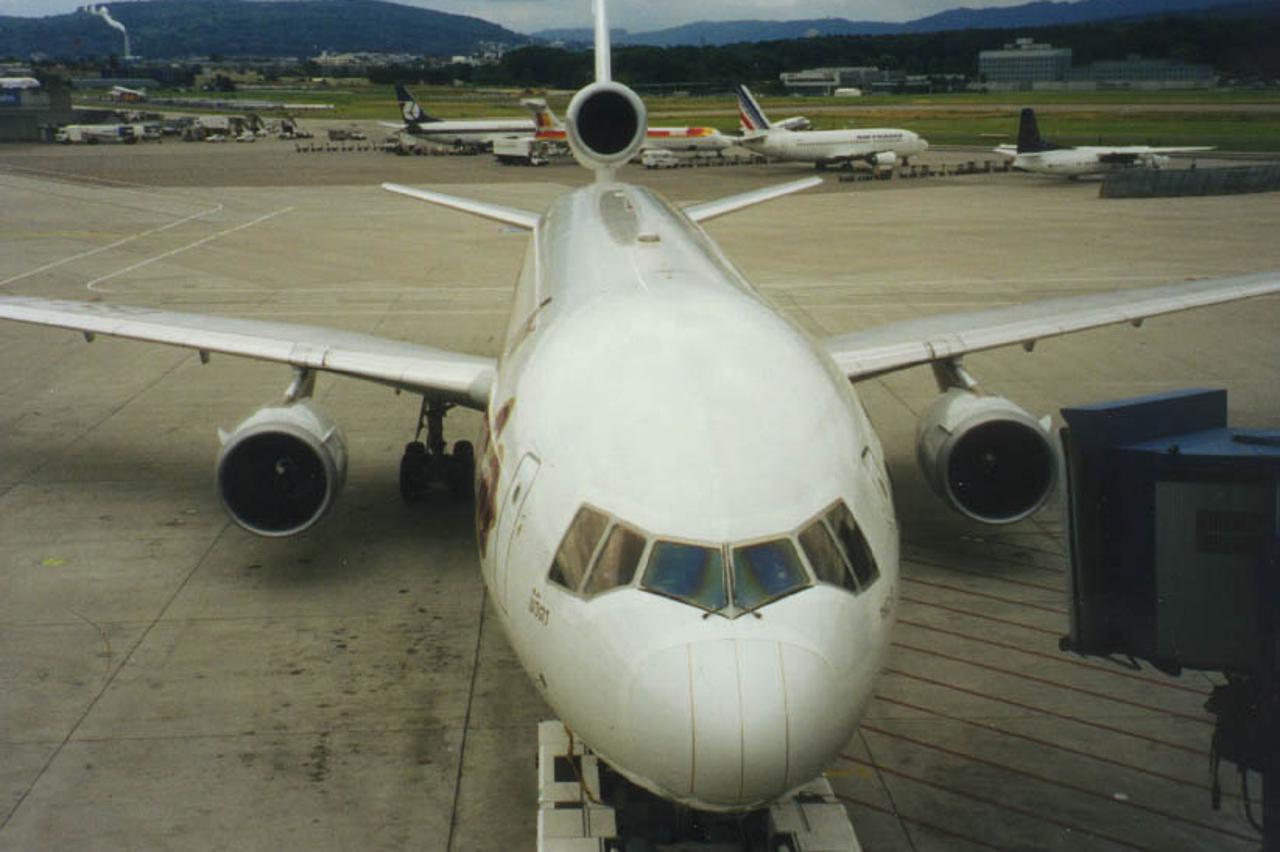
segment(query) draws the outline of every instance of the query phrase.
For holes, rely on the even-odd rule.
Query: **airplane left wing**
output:
[[[342,330],[285,323],[163,311],[90,302],[64,301],[25,297],[0,297],[0,318],[81,331],[89,341],[99,334],[198,350],[203,357],[215,352],[286,364],[297,368],[330,372],[368,380],[481,410],[485,409],[497,366],[494,359]]]
[[[1145,318],[1280,292],[1280,270],[1233,278],[1200,280],[1133,290],[1061,298],[974,312],[921,317],[822,339],[823,346],[850,380],[859,380],[918,365],[957,358],[962,355],[1020,343],[1029,350],[1038,340],[1113,324],[1128,323],[1139,325]]]

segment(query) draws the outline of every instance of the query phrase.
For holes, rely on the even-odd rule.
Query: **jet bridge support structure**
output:
[[[1212,741],[1213,807],[1220,806],[1219,760],[1231,761],[1239,768],[1247,819],[1263,834],[1265,852],[1280,852],[1280,432],[1227,427],[1227,392],[1220,390],[1194,390],[1064,410],[1063,442],[1066,450],[1070,494],[1071,628],[1061,648],[1084,655],[1142,660],[1173,676],[1186,669],[1220,672],[1226,677],[1205,706],[1217,717]],[[1262,821],[1247,789],[1250,772],[1262,776]]]
[[[538,771],[539,789],[537,852],[647,852],[658,849],[758,852],[862,852],[845,810],[823,776],[766,809],[745,815],[704,814],[681,809],[628,783],[568,732],[562,723],[555,720],[539,723]]]

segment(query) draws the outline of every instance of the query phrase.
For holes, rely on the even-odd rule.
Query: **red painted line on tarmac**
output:
[[[1090,720],[985,693],[893,668],[884,668],[884,672],[925,683],[1046,716],[1072,722],[1111,733],[1136,739],[1199,756],[1207,759],[1209,755],[1208,751]]]
[[[909,816],[893,812],[889,809],[879,806],[851,796],[836,793],[834,797],[846,803],[857,805],[882,814],[890,816],[901,822],[910,823],[930,831],[947,836],[956,838],[979,847],[1003,852],[1001,847],[994,846],[986,842],[934,824]]]
[[[1060,638],[1063,634],[1063,629],[1049,629],[1025,623],[949,606],[921,600],[904,595],[900,595],[900,601],[941,610],[973,618],[1028,630]]]
[[[990,573],[959,568],[943,563],[921,558],[906,556],[906,561],[955,573],[989,580],[1007,584],[1062,595],[1066,595],[1063,585],[1053,586],[1022,580],[1017,580]]]
[[[1257,837],[1194,820],[1184,816],[1129,800],[1121,801],[1111,795],[1005,764],[867,724],[863,722],[859,728],[952,757],[1074,792],[1092,798],[1136,809],[1167,820],[1184,824],[1199,829],[1256,844]]]
[[[1062,654],[1054,654],[1033,650],[1012,644],[974,636],[906,619],[898,618],[898,623],[978,643],[1037,657],[1058,663],[1136,681],[1148,685],[1186,692],[1207,698],[1211,691],[1198,689],[1181,684],[1170,683],[1110,667],[1075,659]]]
[[[1031,820],[1049,824],[1065,830],[1092,837],[1141,852],[1159,852],[1159,851],[1073,823],[1053,818],[1042,813],[1022,808],[969,792],[950,787],[928,779],[878,764],[873,763],[851,755],[841,754],[841,759],[870,768],[878,772],[892,775],[969,800],[981,803],[1006,812],[1013,813]]]
[[[1157,779],[1207,792],[1211,790],[1210,785],[1182,778],[1069,746],[1057,743],[1032,735],[1009,730],[992,724],[943,712],[937,709],[877,694],[874,698],[882,703],[894,705],[946,719],[1010,738],[1022,740],[1041,747],[1058,751],[1152,777]],[[1240,799],[1238,794],[1223,789],[1224,797]]]
[[[1068,615],[1067,610],[996,595],[988,593],[969,590],[945,584],[903,577],[904,583],[910,583],[960,594],[992,600],[1012,605],[1064,616]]]
[[[1214,726],[1214,721],[1205,717],[1193,715],[1119,697],[1100,691],[1077,686],[1034,675],[1023,673],[967,658],[927,649],[894,640],[891,645],[908,650],[1024,680],[1144,710],[1206,725]]]

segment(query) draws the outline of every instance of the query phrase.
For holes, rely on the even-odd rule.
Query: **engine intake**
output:
[[[868,159],[869,163],[875,167],[891,167],[896,165],[898,159],[896,154],[890,151],[872,154]]]
[[[347,457],[345,441],[339,429],[323,411],[307,400],[284,406],[262,408],[224,437],[216,468],[217,489],[228,514],[243,528],[265,537],[285,537],[304,532],[321,519],[335,501],[345,481]]]
[[[922,418],[917,436],[917,459],[932,490],[953,508],[968,517],[989,524],[1005,524],[1024,519],[1039,510],[1049,498],[1057,478],[1058,459],[1045,429],[1027,412],[1002,397],[980,397],[968,391],[952,388],[937,399]]]
[[[578,91],[570,103],[566,120],[570,145],[575,156],[586,168],[596,168],[619,165],[631,159],[644,143],[647,129],[647,111],[642,101],[630,88],[614,82],[596,82]]]

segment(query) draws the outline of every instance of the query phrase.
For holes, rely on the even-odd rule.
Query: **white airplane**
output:
[[[141,102],[147,100],[147,95],[145,91],[125,87],[117,85],[112,87],[108,92],[108,97],[112,100],[131,103],[136,102]]]
[[[1071,178],[1133,168],[1162,168],[1170,164],[1168,154],[1210,151],[1213,147],[1086,146],[1071,148],[1058,146],[1041,138],[1034,109],[1024,108],[1020,115],[1018,139],[1016,146],[1003,145],[995,148],[994,152],[1012,160],[1014,170],[1045,174],[1061,175]]]
[[[536,128],[530,119],[522,118],[479,119],[471,120],[443,120],[430,116],[423,110],[404,85],[396,84],[395,88],[403,119],[402,123],[378,122],[383,126],[397,129],[410,135],[445,145],[462,145],[491,146],[495,139],[507,137],[533,134]]]
[[[717,128],[706,126],[652,126],[646,128],[643,149],[653,149],[679,151],[722,151],[732,146],[735,140],[722,134]],[[521,102],[533,112],[536,129],[535,139],[562,143],[567,140],[567,131],[564,124],[549,107],[544,99],[528,99]]]
[[[820,169],[832,165],[849,165],[858,160],[873,166],[892,166],[900,160],[905,163],[913,156],[927,150],[928,142],[912,131],[893,128],[875,128],[817,131],[792,130],[776,126],[766,117],[752,93],[742,84],[737,89],[741,135],[739,143],[753,152],[773,159],[813,163]]]
[[[742,813],[770,803],[819,775],[853,736],[885,657],[898,596],[899,532],[881,446],[852,383],[916,365],[933,365],[941,392],[920,423],[919,454],[931,484],[952,507],[979,521],[1006,524],[1042,506],[1059,474],[1051,437],[1040,423],[1006,399],[976,393],[960,361],[964,354],[1112,324],[1280,291],[1280,274],[1270,273],[916,319],[816,340],[777,312],[714,245],[700,223],[821,183],[807,179],[679,208],[645,188],[621,182],[616,172],[645,143],[646,109],[634,91],[612,80],[604,0],[595,0],[596,81],[574,95],[567,118],[570,146],[595,181],[565,193],[541,213],[396,185],[389,190],[532,233],[500,357],[485,357],[318,327],[36,298],[0,297],[0,318],[114,336],[279,362],[294,370],[286,394],[224,435],[215,478],[223,504],[240,526],[266,536],[285,536],[312,527],[337,498],[346,470],[345,438],[312,397],[318,371],[374,381],[422,396],[427,442],[408,445],[401,484],[412,497],[434,476],[462,491],[474,466],[477,533],[483,576],[511,644],[536,687],[565,725],[622,775],[662,797],[699,809]],[[464,440],[447,453],[441,421],[454,404],[484,412],[478,463]]]

